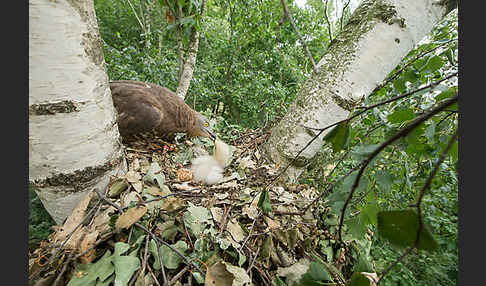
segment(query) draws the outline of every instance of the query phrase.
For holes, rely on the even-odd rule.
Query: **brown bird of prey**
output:
[[[153,131],[165,136],[169,136],[175,133],[187,133],[190,137],[199,136],[209,137],[214,140],[216,137],[211,127],[207,118],[191,108],[179,97],[172,91],[156,84],[129,80],[110,81],[110,87],[115,108],[118,114],[118,126],[120,134],[124,136]]]

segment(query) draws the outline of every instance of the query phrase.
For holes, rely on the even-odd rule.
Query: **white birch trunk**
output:
[[[116,121],[116,116],[109,87],[99,33],[92,0],[75,1],[71,0],[29,0],[29,181],[35,185],[42,202],[58,225],[71,213],[75,205],[95,186],[104,191],[112,175],[126,171],[126,163],[123,156]]]
[[[179,83],[176,91],[176,95],[184,99],[190,86],[190,82],[192,79],[197,57],[199,38],[199,30],[198,32],[194,26],[191,35],[191,40],[188,46],[188,50],[186,54],[186,59],[184,64],[182,73],[180,76]],[[200,19],[202,19],[204,15],[206,3],[206,0],[203,0],[201,4],[201,10]]]
[[[318,132],[300,127],[322,128],[346,118],[357,101],[370,94],[400,62],[415,45],[430,32],[433,28],[446,14],[446,5],[432,0],[365,0],[355,11],[348,23],[330,46],[328,51],[319,62],[320,73],[314,73],[303,85],[289,111],[274,129],[265,147],[268,158],[285,167],[297,154]],[[297,158],[296,163],[287,170],[283,177],[291,181],[296,181],[306,165],[322,147],[324,137],[331,129],[325,131]]]

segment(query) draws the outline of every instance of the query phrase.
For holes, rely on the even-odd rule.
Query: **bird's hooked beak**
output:
[[[206,129],[205,131],[207,132],[209,136],[213,141],[216,140],[216,135],[211,131],[213,130]]]

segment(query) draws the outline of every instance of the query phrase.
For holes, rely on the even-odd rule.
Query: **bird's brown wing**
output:
[[[118,126],[120,133],[122,136],[150,131],[159,125],[164,115],[161,110],[162,110],[161,104],[151,95],[150,88],[147,88],[146,85],[133,81],[118,81],[114,82],[110,82],[110,87],[112,94],[113,102],[118,114]]]

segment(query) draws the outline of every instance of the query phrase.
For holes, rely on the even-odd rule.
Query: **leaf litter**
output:
[[[317,260],[328,268],[330,282],[344,282],[343,275],[350,277],[351,259],[341,257],[351,253],[342,251],[335,237],[329,234],[332,226],[325,223],[330,216],[328,206],[322,201],[311,205],[305,213],[301,213],[319,194],[316,189],[304,184],[274,183],[270,190],[264,187],[277,176],[279,166],[265,161],[261,147],[269,133],[250,131],[227,143],[231,145],[232,156],[219,183],[209,186],[194,182],[190,162],[196,155],[211,153],[212,144],[209,140],[197,138],[173,144],[154,138],[146,137],[127,146],[126,153],[129,170],[124,176],[114,178],[101,199],[93,191],[84,199],[62,226],[57,226],[47,241],[29,255],[31,285],[61,277],[65,285],[162,285],[165,280],[180,285],[270,285],[283,281],[290,286],[316,271],[308,266]],[[51,263],[39,263],[40,257],[52,259]],[[356,240],[370,239],[366,234]],[[97,210],[88,213],[92,206]]]

